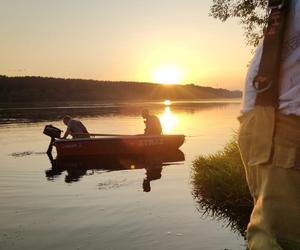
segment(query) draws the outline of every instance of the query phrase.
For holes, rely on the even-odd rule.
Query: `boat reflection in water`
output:
[[[102,170],[106,172],[111,171],[133,170],[138,169],[146,169],[146,175],[143,181],[143,188],[144,192],[151,192],[151,187],[150,182],[161,178],[161,173],[164,166],[177,165],[184,161],[185,159],[183,152],[179,150],[171,150],[162,154],[160,153],[149,153],[125,155],[116,154],[112,155],[87,156],[83,157],[58,157],[54,159],[51,154],[47,154],[52,164],[52,168],[45,171],[48,180],[54,180],[63,173],[66,171],[65,182],[70,183],[79,181],[84,175],[92,175],[97,171]]]

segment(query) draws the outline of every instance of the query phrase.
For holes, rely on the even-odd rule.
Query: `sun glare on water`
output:
[[[163,128],[164,133],[166,134],[170,134],[172,131],[177,122],[177,118],[176,117],[172,112],[169,106],[168,105],[165,109],[164,113],[159,117]]]
[[[153,78],[154,82],[158,83],[169,84],[177,84],[182,82],[183,78],[183,74],[182,70],[174,66],[162,66],[154,71],[153,74]]]
[[[169,100],[165,100],[164,103],[165,106],[169,106],[173,103]]]

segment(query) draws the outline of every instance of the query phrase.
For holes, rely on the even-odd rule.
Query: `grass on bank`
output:
[[[235,138],[232,138],[225,146],[223,150],[207,156],[200,155],[193,163],[192,175],[193,193],[194,198],[196,199],[200,210],[220,219],[227,219],[232,229],[236,231],[237,230],[244,236],[247,225],[253,205],[253,201],[248,188],[246,180],[244,168],[241,159],[238,146]]]

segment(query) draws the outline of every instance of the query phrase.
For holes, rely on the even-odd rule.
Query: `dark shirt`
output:
[[[68,129],[73,138],[76,138],[89,137],[88,132],[86,128],[81,121],[73,119],[71,119],[68,123]]]
[[[161,124],[159,118],[154,115],[150,115],[145,121],[145,124],[146,126],[144,134],[147,135],[161,135],[162,133],[162,129]]]

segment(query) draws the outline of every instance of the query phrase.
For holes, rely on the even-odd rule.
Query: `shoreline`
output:
[[[174,106],[178,106],[188,104],[219,104],[217,103],[224,104],[238,104],[242,102],[242,98],[238,97],[239,98],[218,98],[212,99],[214,98],[202,99],[190,99],[170,100],[171,104],[165,104],[165,101],[170,99],[150,100],[139,100],[133,101],[125,100],[127,101],[113,100],[104,100],[99,102],[69,101],[58,101],[36,102],[6,102],[0,103],[0,110],[10,110],[45,109],[73,108],[96,108],[115,107],[137,105],[151,105]]]

